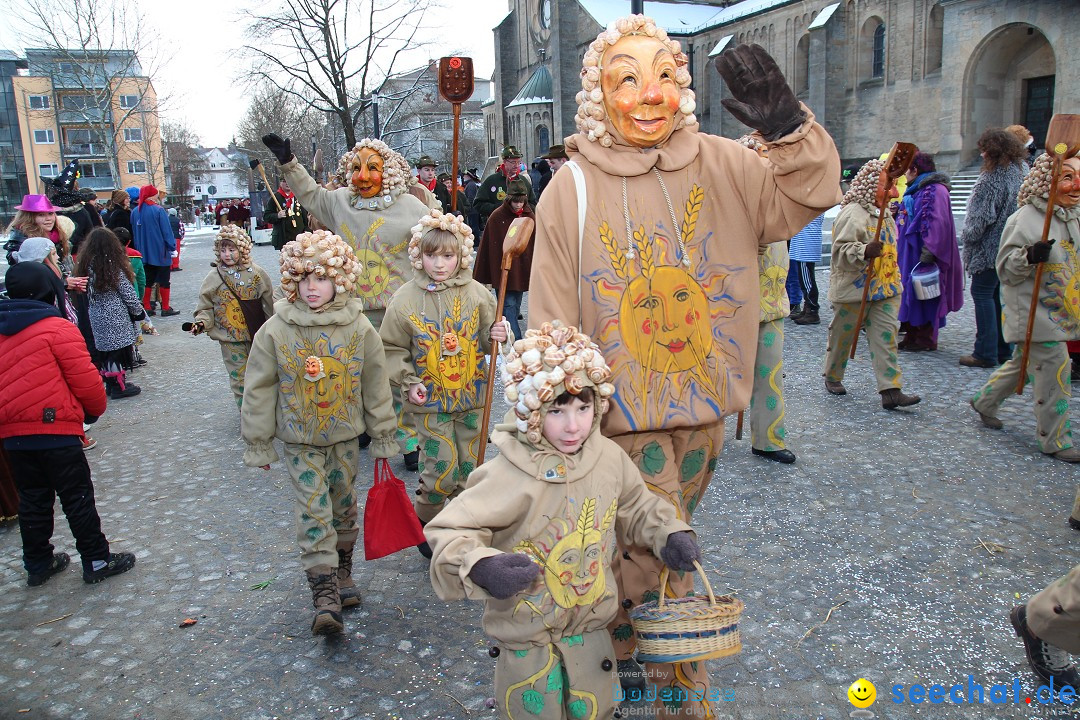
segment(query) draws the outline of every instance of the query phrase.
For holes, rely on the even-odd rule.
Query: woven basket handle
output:
[[[711,606],[716,606],[717,602],[712,588],[709,582],[705,572],[699,562],[695,560],[694,565],[696,571],[703,583],[708,594]],[[661,571],[660,580],[660,594],[658,602],[658,609],[663,609],[665,601],[665,591],[668,585],[670,574],[670,569],[665,565]]]

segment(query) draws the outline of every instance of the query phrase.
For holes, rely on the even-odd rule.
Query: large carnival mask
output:
[[[1057,193],[1055,197],[1056,204],[1065,208],[1075,207],[1080,201],[1080,158],[1073,157],[1064,161],[1062,167],[1062,173],[1058,184]]]
[[[676,58],[668,48],[656,38],[645,35],[630,35],[620,39],[606,50],[602,59],[601,82],[604,106],[610,122],[628,144],[642,148],[653,147],[664,142],[676,128],[675,116],[679,109],[680,99],[680,88],[676,80]]]
[[[351,175],[351,183],[361,197],[366,199],[376,197],[382,193],[384,161],[380,153],[373,149],[364,147],[357,152],[357,165],[353,167]]]

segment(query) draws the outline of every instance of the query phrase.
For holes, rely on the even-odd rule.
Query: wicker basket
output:
[[[632,609],[629,614],[636,637],[639,662],[676,663],[699,661],[729,656],[742,651],[738,622],[745,605],[733,596],[716,597],[700,564],[695,562],[695,568],[703,582],[709,597],[696,596],[674,599],[664,598],[670,572],[666,566],[660,574],[660,600],[647,602]]]

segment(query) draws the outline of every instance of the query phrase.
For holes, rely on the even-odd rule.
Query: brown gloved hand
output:
[[[924,246],[920,252],[919,261],[917,262],[924,264],[929,264],[936,263],[937,259],[929,249]]]
[[[290,161],[293,157],[290,140],[287,138],[282,138],[274,132],[261,137],[263,143],[272,153],[281,165],[283,165]]]
[[[864,250],[864,259],[868,260],[879,257],[883,254],[883,243],[879,240],[875,240],[865,245]]]
[[[1041,240],[1026,248],[1026,256],[1029,264],[1034,265],[1048,261],[1052,246],[1055,242],[1054,238],[1046,241]]]
[[[796,130],[806,119],[806,115],[775,61],[762,46],[742,44],[723,52],[717,60],[716,66],[734,98],[722,99],[723,106],[740,122],[760,132],[766,141],[774,141]]]

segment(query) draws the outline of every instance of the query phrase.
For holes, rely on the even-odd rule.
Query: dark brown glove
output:
[[[1026,254],[1028,263],[1032,265],[1047,262],[1049,258],[1052,246],[1056,241],[1052,239],[1047,241],[1041,240],[1026,248]]]
[[[865,245],[864,252],[864,259],[868,260],[882,256],[884,244],[879,240],[875,240]]]
[[[936,263],[936,258],[931,251],[927,247],[923,247],[920,253],[919,260],[918,262],[924,264],[929,264]]]
[[[263,143],[272,153],[281,165],[288,163],[293,157],[290,140],[286,138],[284,139],[274,133],[270,133],[261,137]]]
[[[806,119],[806,115],[775,61],[762,46],[742,44],[721,54],[716,63],[717,69],[726,83],[733,98],[723,99],[722,104],[737,120],[761,133],[766,141],[774,141],[796,130]]]

